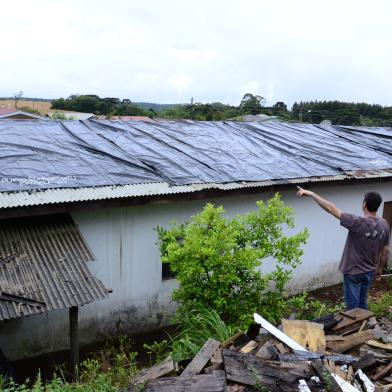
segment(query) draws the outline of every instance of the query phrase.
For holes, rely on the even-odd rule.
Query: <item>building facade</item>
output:
[[[69,212],[78,227],[96,260],[88,265],[92,273],[113,291],[107,299],[89,304],[80,308],[79,332],[81,345],[98,342],[117,335],[129,335],[154,329],[169,324],[176,306],[171,300],[171,292],[176,286],[176,279],[164,279],[157,242],[156,226],[169,227],[172,221],[183,222],[200,211],[207,202],[224,206],[228,217],[246,213],[257,208],[256,200],[269,200],[276,190],[280,192],[285,203],[295,210],[295,232],[307,227],[310,233],[301,264],[295,271],[290,287],[293,293],[338,283],[341,279],[338,267],[346,236],[346,231],[335,218],[321,210],[312,200],[296,198],[295,185],[272,189],[262,188],[223,193],[218,196],[208,197],[177,195],[170,200],[156,200],[151,203],[118,206],[70,208]],[[58,310],[47,314],[31,316],[0,323],[0,346],[5,354],[12,360],[68,348],[68,311]],[[314,184],[311,188],[333,202],[344,211],[361,214],[363,194],[370,189],[380,192],[384,201],[378,213],[389,215],[392,190],[388,182],[369,182],[363,181],[352,184]],[[261,268],[267,272],[273,268],[273,260],[265,260]]]

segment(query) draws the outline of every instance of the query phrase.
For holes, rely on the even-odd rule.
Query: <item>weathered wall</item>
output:
[[[167,324],[175,306],[170,302],[170,292],[175,286],[175,280],[161,281],[161,267],[158,248],[156,244],[157,237],[154,228],[158,226],[168,226],[173,219],[180,223],[199,211],[206,201],[185,201],[173,203],[158,204],[89,211],[75,213],[73,217],[97,259],[88,266],[108,288],[112,288],[113,292],[107,300],[88,305],[80,309],[80,337],[82,344],[102,340],[113,334],[130,334]],[[344,242],[346,233],[337,220],[323,211],[311,199],[297,199],[294,188],[289,191],[284,191],[282,195],[285,202],[294,208],[296,216],[296,231],[308,227],[310,235],[301,266],[296,269],[292,289],[299,291],[305,288],[312,288],[337,283],[340,278],[337,268]],[[0,325],[0,346],[6,355],[14,359],[67,348],[68,344],[68,311],[57,311],[49,314],[11,320]],[[370,186],[364,185],[313,187],[345,211],[360,214],[363,194]],[[214,204],[223,204],[229,216],[249,211],[256,208],[255,201],[261,199],[266,200],[271,197],[272,193],[262,193],[258,195],[244,195],[213,200]],[[392,201],[392,188],[387,184],[373,184],[370,188],[380,192],[386,201]],[[267,270],[273,267],[270,260],[262,267]]]

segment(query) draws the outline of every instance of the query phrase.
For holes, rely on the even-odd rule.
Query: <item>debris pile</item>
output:
[[[242,331],[223,343],[210,338],[192,360],[185,363],[175,363],[169,358],[162,363],[141,372],[138,376],[134,386],[128,390],[133,392],[142,386],[144,392],[176,392],[182,391],[197,392],[296,391],[332,391],[355,392],[392,391],[392,323],[386,319],[377,320],[372,312],[362,309],[355,309],[317,319],[312,322],[304,320],[282,320],[281,328],[277,328],[255,313],[255,322],[245,335]]]

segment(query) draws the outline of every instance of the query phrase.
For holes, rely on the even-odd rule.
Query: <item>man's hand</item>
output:
[[[297,190],[297,195],[298,197],[307,196],[312,196],[313,194],[313,192],[308,190],[306,190],[298,186],[297,185],[298,192]]]
[[[375,273],[374,278],[375,280],[380,281],[381,279],[382,271],[378,269],[377,269]]]
[[[297,197],[301,197],[305,196],[310,197],[322,208],[327,212],[334,216],[335,217],[340,220],[341,219],[342,211],[335,206],[335,205],[328,201],[329,200],[324,199],[312,191],[306,190],[298,186],[297,187],[298,191],[297,192]]]

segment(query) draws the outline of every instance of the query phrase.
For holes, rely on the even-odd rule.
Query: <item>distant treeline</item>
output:
[[[290,112],[284,102],[278,102],[272,106],[266,106],[264,98],[258,95],[249,94],[244,95],[238,106],[224,104],[219,102],[186,104],[162,104],[142,102],[133,102],[128,99],[108,98],[101,98],[96,95],[72,95],[66,99],[62,98],[52,101],[52,108],[57,109],[92,113],[106,116],[138,115],[171,119],[188,119],[212,121],[235,119],[241,120],[244,115],[260,113],[278,117],[285,121],[313,123],[317,124],[324,120],[330,120],[333,124],[350,125],[385,126],[392,126],[392,107],[384,107],[380,105],[363,103],[352,103],[336,101],[317,101],[295,102]]]
[[[302,102],[294,104],[291,111],[291,116],[293,120],[311,123],[319,123],[324,120],[330,120],[333,124],[348,125],[384,126],[392,126],[392,107],[384,107],[380,105],[363,103],[351,103],[336,101],[310,101],[308,102]]]
[[[272,115],[283,115],[287,112],[287,108],[285,104],[281,102],[269,108],[264,106],[265,100],[263,97],[251,94],[245,94],[238,106],[224,104],[219,102],[209,103],[179,104],[160,104],[143,102],[139,103],[132,102],[128,99],[110,98],[101,98],[96,95],[72,95],[67,98],[62,98],[52,101],[52,109],[75,111],[111,116],[134,115],[140,115],[173,119],[216,120],[235,119],[247,114],[255,114],[262,113]]]
[[[98,115],[115,116],[147,116],[151,117],[156,116],[156,112],[153,110],[147,110],[139,106],[127,99],[120,100],[119,98],[101,98],[96,95],[72,95],[66,99],[60,98],[52,101],[52,109],[75,111],[79,112],[92,113]]]

